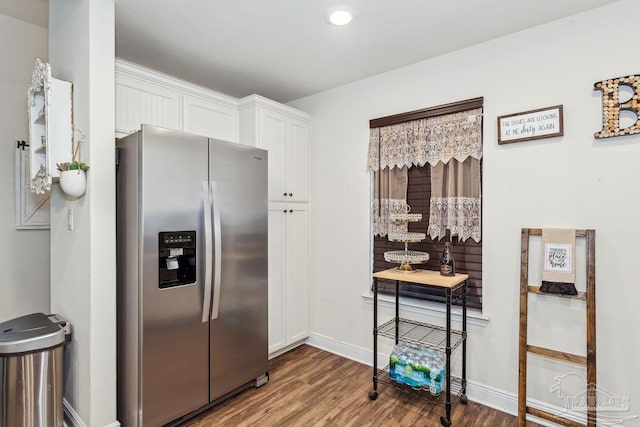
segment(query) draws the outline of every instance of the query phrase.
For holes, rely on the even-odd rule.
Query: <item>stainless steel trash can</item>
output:
[[[63,423],[62,401],[63,397],[63,352],[65,341],[65,333],[70,331],[68,323],[58,316],[35,313],[0,323],[0,427],[62,427]]]

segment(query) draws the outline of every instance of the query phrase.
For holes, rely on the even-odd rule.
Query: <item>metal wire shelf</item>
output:
[[[435,404],[444,404],[446,400],[446,389],[443,389],[442,392],[437,395],[431,394],[428,388],[415,388],[405,384],[398,383],[392,379],[389,374],[389,364],[385,368],[378,371],[378,383],[389,385],[402,392],[411,394],[422,399]],[[453,376],[451,376],[451,382],[450,386],[451,394],[451,400],[452,408],[459,402],[461,397],[464,393],[464,388],[461,378]]]
[[[399,319],[399,327],[398,340],[404,343],[419,347],[425,347],[444,352],[446,351],[446,341],[447,333],[446,328],[406,319]],[[378,327],[378,335],[393,339],[396,337],[395,319],[392,319]],[[466,332],[451,329],[451,351],[453,352],[462,342],[466,337]]]

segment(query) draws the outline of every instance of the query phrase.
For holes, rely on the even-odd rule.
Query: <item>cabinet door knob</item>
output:
[[[287,194],[286,192],[282,194],[284,195],[282,196],[285,196],[286,198]]]
[[[289,213],[292,213],[294,211],[291,209],[290,208]]]
[[[286,208],[284,211],[283,209],[283,213],[287,213],[287,212]]]
[[[289,193],[290,198],[292,195],[293,197],[293,193]]]

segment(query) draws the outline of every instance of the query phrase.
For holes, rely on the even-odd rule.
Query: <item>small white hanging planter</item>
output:
[[[85,193],[86,189],[86,175],[85,171],[81,170],[67,170],[60,172],[59,180],[61,188],[64,193],[72,197],[77,198],[81,197]]]
[[[80,133],[81,137],[79,141],[72,140],[72,162],[57,163],[57,167],[59,171],[59,181],[62,191],[69,196],[74,198],[78,198],[84,195],[86,190],[86,172],[89,168],[85,163],[80,161],[80,151],[81,143],[86,142],[86,136],[82,130],[75,126],[73,131]]]

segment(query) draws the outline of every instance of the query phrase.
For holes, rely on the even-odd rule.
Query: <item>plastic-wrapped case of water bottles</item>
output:
[[[446,389],[446,363],[442,354],[434,350],[414,348],[403,344],[400,344],[395,346],[390,356],[390,361],[389,374],[391,379],[401,384],[406,384],[412,387],[417,388],[428,389],[432,395],[439,395],[442,391]]]

